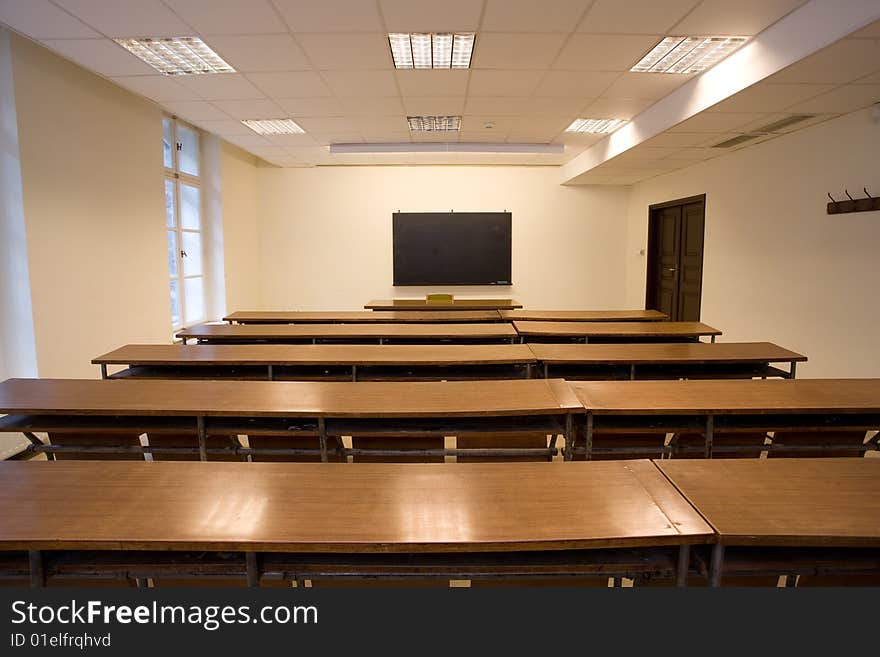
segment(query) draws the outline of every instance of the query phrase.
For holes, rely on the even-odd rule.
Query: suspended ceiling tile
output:
[[[387,35],[383,33],[338,34],[294,34],[312,65],[319,70],[345,70],[349,71],[393,68],[392,60]]]
[[[880,102],[880,84],[876,85],[846,85],[838,87],[834,90],[788,108],[788,111],[795,113],[836,113],[840,114],[852,112]]]
[[[299,71],[312,69],[304,53],[289,34],[275,34],[273,35],[255,35],[213,36],[205,38],[206,43],[239,72]]]
[[[227,73],[225,74],[182,76],[178,76],[179,83],[184,87],[198,94],[198,96],[205,100],[261,99],[266,96],[241,74]]]
[[[61,40],[42,40],[43,44],[80,65],[100,74],[110,77],[134,75],[155,75],[157,71],[112,41],[105,39],[63,39]]]
[[[270,119],[286,117],[286,113],[273,101],[264,99],[263,100],[256,99],[252,100],[223,100],[215,101],[212,103],[232,117],[238,119]]]
[[[310,116],[339,116],[345,114],[342,104],[335,98],[331,97],[319,98],[287,98],[277,99],[276,101],[291,117]]]
[[[619,73],[603,72],[548,71],[535,92],[539,97],[561,97],[589,99],[601,96],[614,82],[619,77]]]
[[[92,29],[76,18],[52,4],[47,0],[1,0],[0,5],[0,22],[4,23],[15,30],[36,40],[55,39],[92,38],[100,38],[101,34]]]
[[[469,70],[440,70],[430,69],[428,70],[396,70],[395,74],[401,95],[406,97],[427,96],[464,96],[468,83]]]
[[[603,92],[602,97],[613,98],[647,99],[656,100],[667,95],[693,77],[688,75],[657,73],[640,73],[624,72]]]
[[[267,0],[248,0],[244,2],[237,0],[163,0],[181,18],[203,35],[234,34],[266,34],[287,32],[287,28]]]
[[[398,89],[393,71],[388,70],[380,71],[324,71],[322,76],[332,92],[339,98],[348,97],[376,97],[399,96]]]
[[[709,111],[728,112],[778,112],[792,105],[817,95],[824,93],[833,89],[835,85],[797,84],[780,84],[758,83],[712,107]]]
[[[589,4],[589,0],[543,0],[539,2],[532,0],[487,0],[482,25],[482,30],[496,32],[571,32],[580,19]]]
[[[601,98],[593,101],[584,108],[583,113],[585,118],[606,118],[631,119],[645,109],[654,103],[654,100],[642,99],[616,98]]]
[[[192,34],[192,28],[184,22],[172,11],[159,0],[55,0],[55,4],[61,7],[100,32],[110,37],[179,36]]]
[[[136,93],[158,102],[169,101],[201,100],[200,95],[180,84],[170,77],[157,74],[155,75],[115,77],[111,78],[116,83]]]
[[[559,52],[566,38],[565,34],[509,33],[491,33],[481,32],[478,36],[472,61],[472,67],[476,69],[547,69]]]
[[[758,33],[804,3],[806,0],[737,0],[733,3],[729,0],[703,0],[693,11],[671,29],[675,34],[692,35],[727,35],[750,36]]]
[[[460,115],[464,112],[465,96],[437,97],[414,97],[404,96],[403,101],[405,110],[408,115]]]
[[[569,40],[553,64],[553,68],[563,70],[613,71],[626,72],[661,40],[662,36],[640,35],[609,35],[575,34]]]
[[[447,0],[440,2],[433,0],[379,0],[385,24],[389,32],[415,33],[420,32],[476,32],[479,28],[480,15],[483,3],[472,0]]]
[[[470,74],[470,80],[467,93],[471,96],[529,96],[534,92],[544,75],[544,71],[540,70],[472,70]]]
[[[229,120],[230,116],[211,103],[206,101],[168,101],[161,104],[171,113],[192,121],[225,120]]]
[[[295,72],[250,73],[247,77],[268,96],[281,99],[320,98],[332,96],[332,93],[320,74],[312,71]]]
[[[793,83],[840,84],[847,83],[877,71],[880,67],[880,42],[870,39],[843,39],[799,61],[773,76],[768,82],[777,83]]]
[[[381,32],[384,28],[376,2],[361,0],[325,0],[306,2],[299,0],[272,0],[292,32],[317,32],[322,33],[345,32]]]
[[[668,33],[669,29],[689,12],[700,0],[665,0],[661,2],[654,0],[631,0],[625,3],[618,0],[596,0],[591,6],[584,19],[578,27],[578,32],[600,33],[652,34],[659,35]]]
[[[353,116],[374,116],[378,117],[390,115],[398,115],[403,113],[403,105],[400,98],[396,96],[370,98],[372,97],[342,98],[341,102],[346,114]]]

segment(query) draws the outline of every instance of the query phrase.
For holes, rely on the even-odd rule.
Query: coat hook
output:
[[[832,197],[830,193],[827,193],[828,198],[830,199],[832,203],[836,203],[835,199]]]
[[[866,188],[863,187],[863,191],[868,199],[873,199],[874,197],[873,198],[869,192],[868,192]]]
[[[855,201],[855,199],[849,194],[848,190],[845,189],[845,193],[851,201]]]

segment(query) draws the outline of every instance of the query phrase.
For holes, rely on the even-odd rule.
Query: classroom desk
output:
[[[556,322],[565,321],[610,321],[614,322],[631,321],[663,321],[668,320],[668,316],[660,311],[652,310],[520,310],[500,310],[501,318],[507,321],[552,321]]]
[[[572,344],[555,344],[535,343],[528,345],[540,364],[545,378],[552,376],[570,379],[631,379],[726,378],[778,377],[795,378],[796,363],[807,361],[805,356],[768,342],[742,343],[699,343]],[[772,364],[789,363],[787,372]]]
[[[372,300],[364,305],[364,309],[378,311],[411,310],[415,309],[429,311],[476,310],[509,310],[522,308],[522,304],[513,299],[489,299],[459,298],[449,301],[429,301],[421,297],[420,299],[406,299]]]
[[[716,336],[721,335],[721,331],[700,322],[636,322],[522,321],[517,320],[512,323],[523,342],[560,342],[560,338],[587,343],[628,342],[696,342],[703,336],[710,336],[713,343]]]
[[[121,574],[134,578],[191,575],[236,577],[252,586],[275,579],[296,580],[318,577],[481,578],[522,576],[607,578],[616,575],[634,577],[647,573],[684,580],[688,570],[690,546],[711,544],[713,531],[649,461],[567,464],[513,463],[500,467],[487,464],[362,464],[356,468],[340,464],[254,464],[153,462],[0,462],[0,552],[35,587],[86,574]]]
[[[228,323],[249,324],[293,324],[316,323],[437,323],[444,322],[461,323],[494,322],[503,321],[498,310],[452,310],[442,313],[416,310],[380,311],[365,311],[236,311],[222,318]]]
[[[588,460],[593,452],[592,437],[593,431],[628,432],[644,430],[703,434],[704,444],[691,448],[709,459],[714,453],[753,450],[755,446],[740,446],[728,443],[723,446],[712,446],[715,432],[724,432],[729,435],[774,431],[810,430],[815,431],[841,430],[866,432],[880,428],[880,379],[845,379],[751,380],[605,381],[573,381],[568,383],[586,409],[585,440],[582,447],[576,435],[573,454],[585,454]],[[876,440],[864,445],[817,445],[806,449],[799,446],[773,443],[760,449],[784,451],[851,450],[854,456],[877,448]],[[624,455],[628,451],[623,448],[618,451]]]
[[[182,345],[127,345],[96,358],[91,363],[101,365],[102,378],[108,379],[107,365],[125,365],[126,367],[108,378],[219,378],[250,380],[442,380],[504,378],[531,378],[536,361],[528,345],[518,344],[491,345],[347,345],[208,344],[195,347]]]
[[[664,460],[655,462],[657,466],[713,527],[718,535],[709,566],[710,584],[718,587],[724,574],[750,574],[761,573],[775,575],[880,574],[880,499],[877,495],[877,483],[880,479],[880,459],[811,459],[690,460],[686,461]]]
[[[0,431],[23,432],[32,442],[31,453],[64,451],[64,446],[43,445],[33,432],[78,432],[89,434],[129,431],[137,434],[189,432],[198,438],[198,448],[164,448],[160,451],[197,453],[204,462],[210,453],[223,457],[248,455],[257,450],[239,445],[236,435],[284,435],[317,438],[320,449],[294,449],[262,450],[272,454],[312,454],[328,461],[328,437],[381,435],[396,438],[471,434],[502,435],[514,431],[573,436],[575,416],[583,413],[583,407],[563,380],[537,379],[486,381],[415,382],[336,382],[143,380],[12,379],[0,383],[0,413],[9,414],[0,419]],[[539,449],[427,450],[406,452],[420,456],[473,455],[537,455],[551,459],[556,447]],[[398,455],[407,447],[404,440],[398,450],[363,450],[336,447],[337,455]],[[158,451],[148,447],[69,448],[65,451],[122,452]],[[233,437],[229,446],[208,448],[208,436]]]
[[[300,343],[373,343],[384,344],[388,342],[404,343],[477,342],[486,343],[515,342],[518,336],[511,323],[416,323],[334,324],[235,325],[225,324],[201,324],[178,332],[177,336],[185,343],[192,338],[202,343],[251,343],[268,342],[294,344]]]

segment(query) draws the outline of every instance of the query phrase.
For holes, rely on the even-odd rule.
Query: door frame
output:
[[[705,225],[706,203],[706,193],[702,194],[653,204],[648,206],[648,232],[646,270],[645,305],[645,309],[657,306],[657,300],[652,297],[653,292],[657,289],[659,281],[657,279],[656,255],[658,240],[659,224],[654,215],[655,211],[670,207],[679,206],[695,203],[702,202],[703,206],[704,225]]]

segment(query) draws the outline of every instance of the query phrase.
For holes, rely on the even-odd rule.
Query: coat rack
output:
[[[868,192],[866,188],[862,188],[866,198],[854,199],[846,189],[845,193],[849,200],[836,201],[828,192],[828,198],[832,201],[827,204],[827,214],[840,214],[857,212],[876,211],[880,210],[880,197],[874,197]]]

